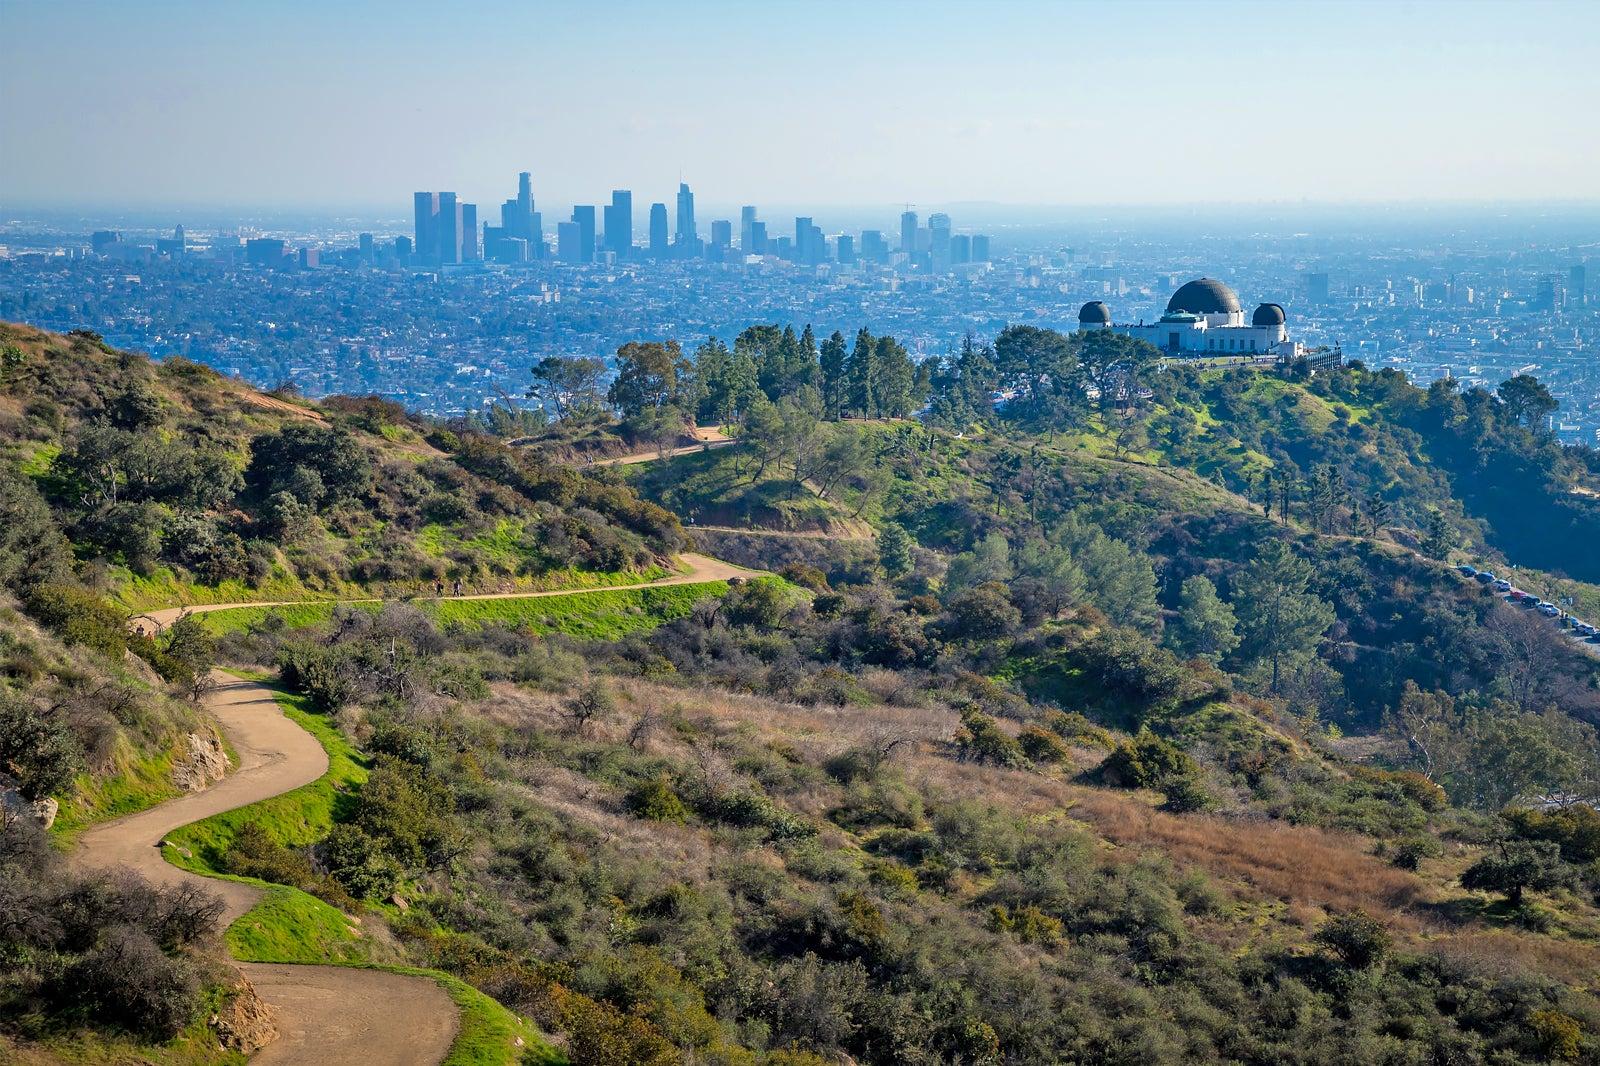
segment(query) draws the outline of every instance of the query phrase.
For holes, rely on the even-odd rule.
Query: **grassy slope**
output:
[[[242,961],[373,966],[371,948],[351,919],[335,908],[299,890],[227,875],[216,866],[241,825],[254,821],[284,846],[302,846],[321,838],[331,828],[340,799],[366,780],[365,761],[326,717],[310,711],[303,699],[280,691],[277,696],[285,714],[315,736],[328,753],[331,768],[321,779],[291,792],[185,826],[168,836],[177,847],[165,850],[168,860],[192,872],[262,885],[267,891],[263,901],[228,928],[225,938],[232,953]],[[564,1057],[529,1024],[486,995],[448,975],[429,970],[384,965],[393,971],[428,977],[441,985],[461,1009],[461,1028],[444,1066],[486,1066],[524,1062],[562,1062]],[[528,1047],[519,1051],[515,1042],[519,1037]]]
[[[560,632],[576,636],[609,639],[651,628],[688,614],[697,600],[726,593],[727,582],[713,581],[639,589],[601,590],[557,596],[472,600],[417,600],[412,603],[445,626],[477,627],[487,625],[507,625],[524,627],[541,634]],[[208,612],[199,616],[213,632],[222,633],[246,629],[276,614],[291,628],[314,625],[331,618],[335,603],[325,601],[284,607],[250,607]],[[358,603],[351,606],[373,610],[380,606],[375,603]]]

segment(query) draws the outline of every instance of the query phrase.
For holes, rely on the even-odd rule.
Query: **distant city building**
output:
[[[257,266],[278,267],[283,265],[287,252],[284,240],[275,238],[258,238],[247,239],[245,247],[246,263]]]
[[[900,250],[913,256],[917,250],[918,216],[914,211],[906,210],[901,216],[900,237]]]
[[[711,227],[711,245],[719,249],[729,249],[732,244],[732,224],[730,220],[713,220]]]
[[[614,253],[620,258],[626,257],[632,248],[633,229],[632,194],[630,190],[613,190],[612,201],[605,211],[604,224],[604,246],[606,250]]]
[[[90,240],[91,248],[95,254],[104,254],[107,247],[121,241],[121,235],[118,231],[106,230],[92,232]]]
[[[373,234],[369,232],[363,232],[358,235],[358,253],[362,262],[372,262],[375,256],[375,247]]]
[[[887,264],[889,260],[890,250],[887,242],[882,232],[878,230],[864,230],[861,235],[861,256],[865,261],[876,264]]]
[[[664,202],[651,203],[649,215],[648,251],[652,258],[661,259],[666,258],[670,253],[670,243],[668,213]]]
[[[577,258],[567,260],[570,262],[593,263],[595,256],[596,216],[594,205],[582,205],[573,207],[572,219],[579,227]]]
[[[848,265],[856,263],[856,258],[854,238],[846,234],[842,234],[837,238],[836,253],[839,263]]]
[[[435,192],[414,192],[414,249],[420,258],[429,258],[438,245],[438,239],[436,231],[439,211],[439,194]]]
[[[577,220],[557,223],[557,257],[562,263],[575,264],[585,262],[582,249],[582,225]]]
[[[741,210],[740,249],[746,255],[754,253],[753,226],[757,219],[757,208],[753,205],[744,205]]]
[[[761,220],[755,220],[750,223],[751,240],[750,247],[745,251],[749,254],[764,255],[768,253],[768,239],[766,222]]]
[[[1307,294],[1308,302],[1313,305],[1325,305],[1329,303],[1329,275],[1324,272],[1314,272],[1306,274]]]
[[[1587,304],[1586,279],[1586,273],[1585,266],[1580,263],[1572,266],[1569,271],[1568,294],[1569,303],[1575,306],[1581,306]]]
[[[437,194],[438,200],[438,212],[435,219],[434,231],[437,243],[431,261],[442,264],[455,264],[461,262],[462,246],[461,232],[462,226],[462,211],[456,193],[442,191]]]
[[[676,204],[676,224],[675,243],[687,249],[692,249],[699,241],[695,218],[694,195],[687,184],[680,182]]]
[[[929,246],[932,268],[940,272],[948,271],[951,265],[951,221],[949,215],[941,212],[929,215]]]
[[[972,235],[971,242],[971,261],[977,263],[985,263],[990,261],[990,238],[986,235]]]
[[[1277,303],[1263,303],[1256,308],[1247,324],[1238,297],[1228,285],[1204,277],[1184,284],[1171,297],[1161,318],[1155,324],[1115,324],[1106,303],[1092,300],[1079,310],[1079,331],[1106,329],[1148,342],[1165,352],[1188,355],[1257,355],[1291,359],[1303,353],[1300,345],[1288,337],[1284,309]]]
[[[403,263],[409,259],[413,253],[414,245],[412,239],[402,236],[398,236],[394,242],[394,249],[396,257]]]

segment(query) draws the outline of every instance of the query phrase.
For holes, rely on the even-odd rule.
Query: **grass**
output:
[[[163,849],[168,861],[198,874],[256,883],[266,890],[261,901],[229,927],[224,936],[230,952],[241,961],[331,965],[372,966],[371,948],[354,921],[332,906],[295,888],[225,875],[217,865],[241,826],[254,821],[280,844],[293,847],[314,843],[330,831],[342,799],[367,780],[367,762],[327,717],[311,711],[305,698],[275,689],[275,695],[285,715],[313,735],[328,755],[329,769],[321,778],[301,788],[184,826],[167,837],[178,847]],[[426,969],[383,966],[377,968],[428,978],[443,987],[460,1010],[460,1029],[445,1060],[446,1066],[498,1066],[524,1062],[561,1063],[566,1059],[532,1026],[493,999],[448,974]]]
[[[371,962],[371,948],[349,916],[330,905],[300,890],[285,886],[269,886],[262,901],[230,925],[224,939],[233,956],[241,961],[352,965]]]
[[[442,625],[467,628],[502,625],[525,628],[539,634],[560,633],[595,639],[610,639],[649,629],[688,614],[699,599],[726,594],[728,586],[723,580],[633,589],[605,589],[554,596],[537,596],[466,600],[418,599],[410,602]],[[203,613],[198,616],[214,634],[243,631],[276,615],[290,628],[303,628],[330,620],[336,603],[323,601],[280,607],[242,607]],[[359,602],[346,605],[376,611],[382,606],[376,602]]]
[[[170,748],[148,756],[134,759],[115,774],[98,778],[87,773],[80,774],[74,782],[70,798],[63,803],[51,831],[52,839],[61,847],[69,846],[76,834],[96,823],[146,809],[180,794],[180,790],[172,783],[173,752]]]

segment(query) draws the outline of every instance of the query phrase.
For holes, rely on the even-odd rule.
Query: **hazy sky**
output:
[[[671,196],[681,171],[704,203],[875,204],[979,200],[1042,204],[1600,198],[1600,2],[1306,3],[1181,2],[1017,3],[739,3],[243,2],[0,0],[0,206],[222,205],[389,208],[404,215],[413,188],[453,189],[485,206],[513,194],[516,170],[533,171],[536,197],[549,204],[602,201],[613,187],[634,188],[636,209]]]

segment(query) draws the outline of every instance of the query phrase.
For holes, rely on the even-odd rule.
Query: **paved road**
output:
[[[361,1062],[417,1066],[433,1066],[443,1060],[458,1030],[459,1016],[451,999],[436,983],[425,978],[345,967],[240,963],[239,968],[264,1000],[276,1009],[280,1037],[251,1060],[259,1065],[332,1066]],[[81,837],[71,860],[83,870],[127,866],[158,884],[194,883],[221,896],[225,905],[223,923],[230,923],[252,907],[263,891],[252,886],[203,878],[165,862],[160,844],[168,833],[190,822],[278,795],[320,778],[329,766],[325,752],[314,738],[283,715],[269,688],[218,672],[206,701],[240,758],[238,770],[206,791],[182,796],[150,809],[88,830]]]
[[[582,593],[631,590],[761,576],[764,572],[749,569],[696,553],[685,553],[678,558],[689,568],[684,572],[643,583],[543,591],[518,591],[447,596],[440,599],[461,601],[538,598],[573,595]],[[327,602],[352,604],[384,602],[380,597],[316,600],[247,601],[174,607],[148,611],[134,617],[129,623],[136,629],[149,635],[169,626],[185,612],[197,614],[229,609],[259,607],[288,607],[310,602]]]

